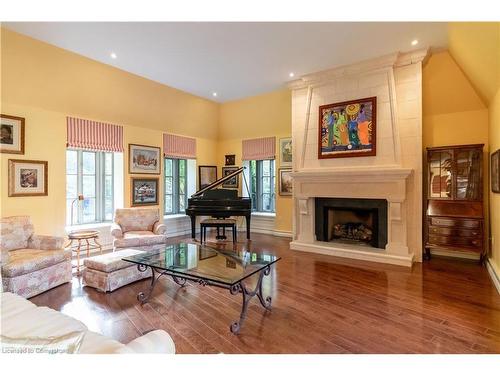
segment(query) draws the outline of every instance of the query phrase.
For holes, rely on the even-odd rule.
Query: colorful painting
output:
[[[364,156],[376,156],[376,97],[362,99],[325,105],[319,107],[319,126],[318,159],[329,158]]]
[[[131,206],[154,205],[158,205],[158,178],[131,178],[132,183],[131,190],[132,195],[131,200]]]
[[[161,151],[160,147],[146,146],[145,145],[129,144],[129,173],[134,174],[161,174]]]
[[[23,196],[43,196],[47,195],[48,181],[48,161],[9,159],[9,190],[8,194],[10,197]]]
[[[20,117],[12,116],[1,114],[0,117],[1,122],[0,125],[0,152],[4,153],[19,154],[24,154],[24,139],[25,135],[24,130],[25,119]]]
[[[291,167],[292,165],[292,138],[283,138],[281,139],[280,140],[280,166],[283,167]]]
[[[291,178],[292,169],[279,169],[279,195],[284,196],[291,196],[293,192],[293,185],[292,176]]]

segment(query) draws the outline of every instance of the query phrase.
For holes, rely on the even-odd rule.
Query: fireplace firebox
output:
[[[383,199],[315,198],[315,228],[317,241],[336,242],[369,246],[376,248],[385,249],[387,242],[387,201]]]

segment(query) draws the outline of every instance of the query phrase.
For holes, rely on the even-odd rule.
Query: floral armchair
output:
[[[0,230],[1,270],[3,292],[11,292],[29,298],[62,284],[72,280],[71,251],[63,249],[64,238],[34,234],[34,229],[29,216],[2,217]]]
[[[129,248],[148,251],[162,248],[166,242],[166,226],[159,220],[161,219],[159,209],[149,208],[124,208],[115,210],[115,215],[114,222],[111,227],[111,234],[114,238],[113,243],[114,250],[125,248]]]

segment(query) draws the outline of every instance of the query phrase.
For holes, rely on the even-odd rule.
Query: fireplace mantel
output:
[[[404,180],[410,176],[413,172],[413,170],[409,168],[396,167],[368,167],[331,168],[311,169],[305,169],[293,172],[291,174],[295,181],[306,180],[318,180],[327,179],[332,181],[339,180],[339,181],[348,179],[350,180],[354,179],[359,182],[382,181],[391,181]]]

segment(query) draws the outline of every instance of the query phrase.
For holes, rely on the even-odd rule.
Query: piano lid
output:
[[[206,191],[211,190],[218,186],[227,181],[233,177],[238,175],[247,167],[240,167],[235,171],[217,180],[209,185],[198,191],[194,193],[191,197],[197,197],[204,193]]]

